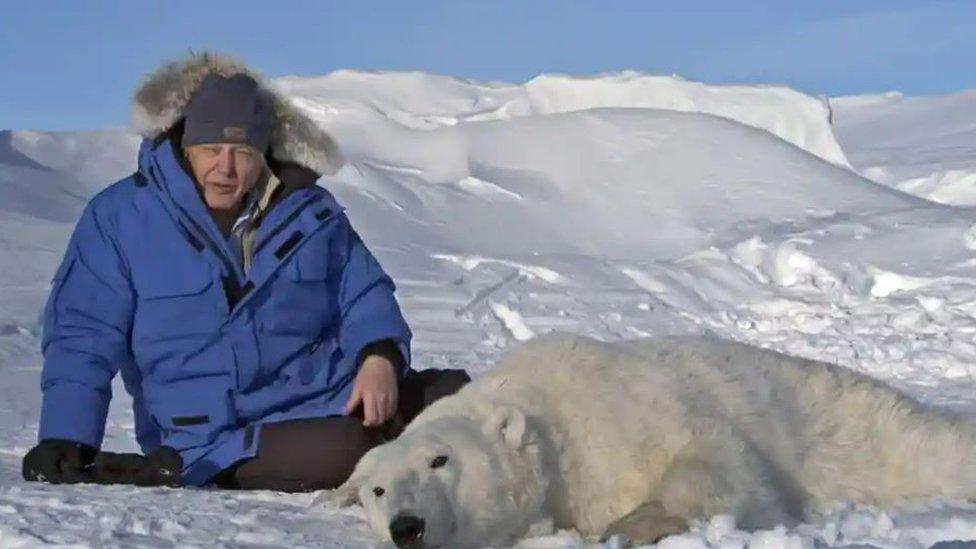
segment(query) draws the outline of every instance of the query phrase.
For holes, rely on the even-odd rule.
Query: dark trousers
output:
[[[356,463],[368,450],[399,435],[409,422],[427,406],[440,398],[454,393],[471,379],[464,370],[425,370],[410,373],[400,382],[398,407],[396,415],[382,426],[369,428],[362,425],[362,415],[299,419],[265,424],[262,428],[256,457],[239,462],[218,474],[213,480],[218,487],[236,489],[263,489],[290,492],[301,492],[338,487],[350,476]]]

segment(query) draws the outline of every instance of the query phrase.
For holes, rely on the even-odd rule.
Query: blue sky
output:
[[[544,71],[584,74],[629,69],[682,76],[710,82],[783,83],[811,93],[832,95],[897,90],[912,94],[935,94],[976,87],[976,0],[716,0],[710,1],[600,0],[282,1],[274,3],[236,0],[145,2],[131,0],[71,2],[36,0],[6,4],[0,17],[0,129],[83,129],[125,124],[129,94],[141,77],[164,59],[194,49],[211,48],[233,53],[267,75],[322,74],[339,68],[421,70],[480,80],[523,81]]]

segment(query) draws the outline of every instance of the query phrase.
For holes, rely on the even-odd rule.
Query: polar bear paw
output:
[[[631,543],[641,545],[655,543],[665,537],[687,531],[690,525],[685,519],[667,514],[661,502],[653,501],[642,504],[627,515],[619,519],[608,526],[603,537],[607,539],[615,535],[621,535],[629,539]]]

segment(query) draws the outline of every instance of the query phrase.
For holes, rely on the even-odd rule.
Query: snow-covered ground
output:
[[[547,330],[569,330],[608,339],[701,331],[842,364],[889,382],[926,402],[976,416],[976,209],[928,201],[893,189],[909,179],[974,169],[976,107],[949,112],[943,103],[976,104],[971,93],[940,98],[860,97],[825,102],[782,87],[708,86],[675,78],[626,73],[585,78],[545,75],[521,85],[471,82],[426,74],[342,72],[318,78],[282,78],[276,83],[338,138],[351,164],[322,183],[336,193],[364,238],[399,284],[398,297],[414,330],[416,367],[461,367],[478,374],[507,346]],[[51,544],[74,546],[365,546],[373,542],[357,510],[305,509],[310,495],[26,484],[20,480],[20,458],[34,442],[39,400],[38,316],[54,269],[85,198],[133,168],[137,140],[120,129],[82,133],[0,132],[0,371],[0,547]],[[891,510],[839,505],[806,524],[759,533],[745,533],[721,515],[661,543],[661,547],[927,547],[941,540],[976,540],[976,504],[941,500],[913,502]],[[135,449],[127,400],[119,387],[107,428],[106,448]],[[524,542],[525,547],[599,546],[563,532]],[[956,192],[943,202],[971,205]]]

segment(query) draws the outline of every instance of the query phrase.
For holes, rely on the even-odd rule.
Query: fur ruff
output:
[[[272,88],[267,81],[230,56],[205,51],[167,62],[147,77],[134,93],[130,114],[130,126],[145,138],[155,138],[168,130],[183,117],[187,104],[206,76],[213,73],[228,77],[242,72],[257,80],[262,91],[271,100],[273,117],[270,155],[277,160],[300,164],[320,174],[334,174],[342,164],[341,155],[333,138]]]

